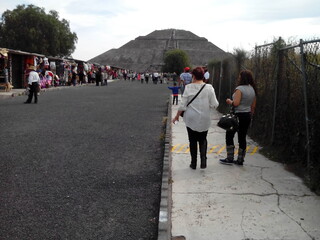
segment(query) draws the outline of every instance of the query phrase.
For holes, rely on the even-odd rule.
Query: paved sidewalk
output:
[[[2,90],[0,90],[0,99],[15,97],[20,96],[26,96],[27,99],[26,89],[22,88],[16,89],[13,88],[10,92],[6,92]],[[41,89],[40,94],[40,95],[45,92],[48,91],[60,90],[65,88],[72,87],[70,86],[56,86],[58,87],[53,87]],[[80,86],[82,85],[77,85],[77,87]],[[84,84],[83,86],[85,86]]]
[[[8,98],[18,96],[25,95],[26,90],[24,89],[13,89],[9,92],[5,92],[2,88],[0,91],[0,99]]]
[[[274,240],[278,239],[287,240],[303,240],[320,239],[320,197],[316,195],[305,186],[300,178],[285,170],[283,165],[272,161],[259,154],[258,144],[249,139],[248,144],[249,149],[243,166],[229,166],[220,164],[218,159],[226,157],[225,143],[225,131],[215,126],[221,113],[215,112],[208,135],[208,168],[203,170],[199,168],[199,158],[197,170],[189,169],[190,155],[188,148],[188,140],[185,125],[182,119],[176,124],[171,124],[172,134],[171,166],[172,178],[172,198],[171,219],[172,227],[171,232],[174,239],[201,240]],[[172,108],[172,116],[176,115],[177,107],[175,104]]]
[[[13,97],[26,95],[26,89],[22,88],[12,88],[10,92],[6,92],[2,89],[0,89],[0,99],[9,98]],[[95,83],[88,83],[90,84],[85,84],[81,85],[77,84],[76,86],[60,86],[47,88],[41,89],[41,90],[40,94],[45,92],[48,91],[61,90],[66,88],[79,87],[91,86],[95,86]],[[113,80],[108,80],[108,83],[110,83],[117,80],[117,79]]]

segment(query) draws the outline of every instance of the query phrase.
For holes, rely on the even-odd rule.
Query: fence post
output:
[[[274,89],[275,87],[274,98],[273,115],[272,129],[271,136],[271,144],[275,143],[274,142],[274,135],[275,129],[276,117],[277,99],[277,93],[278,89],[277,88],[278,84],[279,61],[280,56],[279,51],[281,50],[277,49],[277,53],[276,57],[277,57],[275,70],[274,75]]]
[[[220,69],[219,84],[219,102],[221,101],[220,97],[221,99],[221,87],[222,73],[222,68],[223,70],[222,64],[222,60],[220,63]]]
[[[275,86],[274,99],[273,116],[272,128],[271,137],[271,144],[275,143],[274,142],[274,136],[275,128],[277,107],[278,87],[279,72],[280,56],[280,51],[279,47],[281,42],[281,37],[280,37],[277,45],[274,44],[273,46],[276,50],[276,64],[274,74],[274,88]]]
[[[307,143],[306,141],[307,160],[308,180],[310,180],[311,174],[311,170],[310,151],[310,147],[309,124],[308,109],[307,94],[307,78],[305,64],[304,46],[303,45],[304,43],[302,39],[300,39],[300,46],[301,66],[302,75],[303,87],[304,104],[305,116],[305,121],[306,133],[306,137]]]
[[[232,98],[232,81],[231,68],[230,70],[231,66],[229,69],[229,98],[233,99]]]
[[[254,65],[255,69],[254,74],[254,78],[256,81],[257,77],[256,79],[257,75],[256,77],[257,74],[256,74],[258,67],[257,52],[257,45],[255,45],[255,49],[254,60]]]
[[[213,63],[212,69],[211,82],[214,87],[214,76],[215,72],[214,65]]]

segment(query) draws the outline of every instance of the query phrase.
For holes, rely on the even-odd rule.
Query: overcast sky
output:
[[[69,20],[71,31],[77,33],[78,41],[73,57],[77,59],[88,60],[113,48],[118,48],[139,36],[144,36],[154,31],[172,28],[190,31],[199,36],[207,38],[209,41],[225,51],[233,52],[234,48],[240,48],[251,51],[255,46],[271,42],[280,36],[287,40],[297,40],[301,38],[307,40],[320,38],[320,0],[314,0],[295,1],[289,0],[187,0],[70,0],[0,0],[0,15],[7,9],[12,10],[19,4],[32,4],[45,9],[47,13],[51,10],[57,10],[61,19]]]

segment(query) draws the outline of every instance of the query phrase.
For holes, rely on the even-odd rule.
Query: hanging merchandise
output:
[[[51,71],[55,71],[56,69],[56,63],[54,62],[50,62],[50,69]]]
[[[45,68],[49,68],[49,63],[48,58],[44,57],[46,58],[43,59]]]

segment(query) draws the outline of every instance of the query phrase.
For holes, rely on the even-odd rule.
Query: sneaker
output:
[[[224,159],[221,159],[219,160],[221,164],[230,165],[234,164],[233,163],[233,160],[229,160],[228,158]]]

